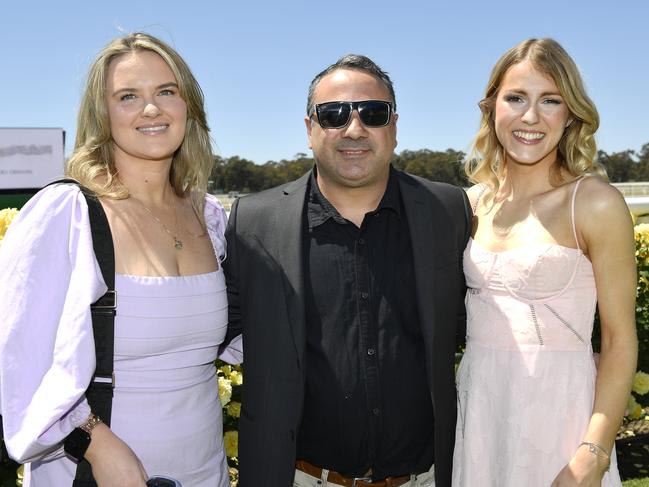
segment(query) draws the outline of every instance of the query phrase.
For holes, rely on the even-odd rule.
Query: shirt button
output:
[[[372,410],[372,414],[376,416],[378,416],[380,412],[380,409],[378,408],[373,408]]]
[[[368,348],[367,350],[367,354],[371,356],[373,356],[375,353],[375,349],[371,348]]]
[[[364,299],[368,299],[369,295],[367,292],[361,292],[361,298]]]
[[[361,238],[358,239],[358,244],[361,245],[365,244],[365,239]]]

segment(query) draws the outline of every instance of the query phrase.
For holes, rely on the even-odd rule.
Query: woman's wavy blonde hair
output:
[[[90,68],[78,115],[75,149],[66,166],[66,176],[74,178],[100,196],[122,199],[129,196],[128,190],[120,182],[114,162],[113,145],[106,102],[106,85],[108,68],[112,61],[122,55],[139,51],[151,51],[159,55],[171,69],[178,84],[180,94],[187,106],[187,122],[183,140],[173,157],[169,178],[170,183],[177,195],[181,197],[189,195],[201,222],[207,183],[214,161],[204,106],[204,97],[201,89],[188,66],[176,51],[160,40],[146,33],[134,33],[112,40],[97,56]]]
[[[525,40],[509,50],[501,57],[492,70],[484,98],[478,103],[482,113],[480,126],[464,166],[467,177],[471,182],[487,184],[489,196],[493,197],[499,189],[504,169],[504,150],[496,135],[494,117],[495,103],[503,78],[510,67],[521,62],[529,60],[535,68],[553,79],[569,111],[570,125],[566,128],[558,146],[557,161],[551,174],[552,183],[557,185],[564,181],[562,168],[575,178],[587,173],[594,173],[606,178],[605,170],[595,159],[597,149],[594,135],[599,126],[599,117],[596,107],[587,94],[579,71],[573,60],[557,41],[549,38]]]

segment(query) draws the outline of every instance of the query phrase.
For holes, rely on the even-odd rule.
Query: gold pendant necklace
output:
[[[177,215],[175,201],[174,197],[173,202],[174,219],[175,219],[174,225],[175,231],[173,232],[141,201],[131,195],[128,197],[132,198],[140,204],[158,224],[160,224],[165,231],[173,240],[175,249],[179,251],[183,249],[183,242],[178,238],[178,234],[177,230],[178,226],[177,221]]]

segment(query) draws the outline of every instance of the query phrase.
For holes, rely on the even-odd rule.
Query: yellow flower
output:
[[[218,391],[219,397],[222,407],[226,406],[230,402],[232,393],[232,385],[229,379],[222,377],[218,377]]]
[[[237,487],[238,485],[238,480],[239,476],[238,469],[233,467],[229,467],[229,471],[230,483],[231,487]]]
[[[240,416],[241,407],[241,403],[240,403],[236,401],[231,401],[225,408],[228,415],[235,418],[239,418]]]
[[[649,392],[649,374],[639,371],[635,373],[632,389],[634,392],[640,395],[643,395]]]
[[[634,396],[632,394],[629,399],[627,408],[629,420],[630,419],[634,420],[640,418],[642,412],[642,408],[637,402]]]
[[[236,370],[232,370],[229,375],[229,378],[234,386],[238,386],[242,385],[243,381],[243,374],[239,371]]]
[[[230,374],[232,369],[232,366],[227,364],[222,366],[218,369],[218,370],[224,374],[226,376]]]
[[[642,223],[634,226],[634,232],[636,239],[643,237],[649,239],[649,224],[645,223]]]
[[[238,431],[226,431],[224,435],[224,444],[225,450],[227,457],[238,457]]]
[[[14,208],[9,208],[5,209],[0,209],[0,240],[1,242],[10,224],[15,217],[18,213],[18,210]]]

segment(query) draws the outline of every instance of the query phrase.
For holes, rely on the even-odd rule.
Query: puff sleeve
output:
[[[84,197],[76,185],[61,184],[48,187],[38,193],[26,204],[10,227],[0,247],[0,407],[3,419],[5,443],[10,455],[19,462],[26,462],[60,451],[62,441],[72,430],[86,419],[89,412],[85,391],[94,374],[95,356],[90,305],[106,292],[106,288],[94,255],[87,205]]]

